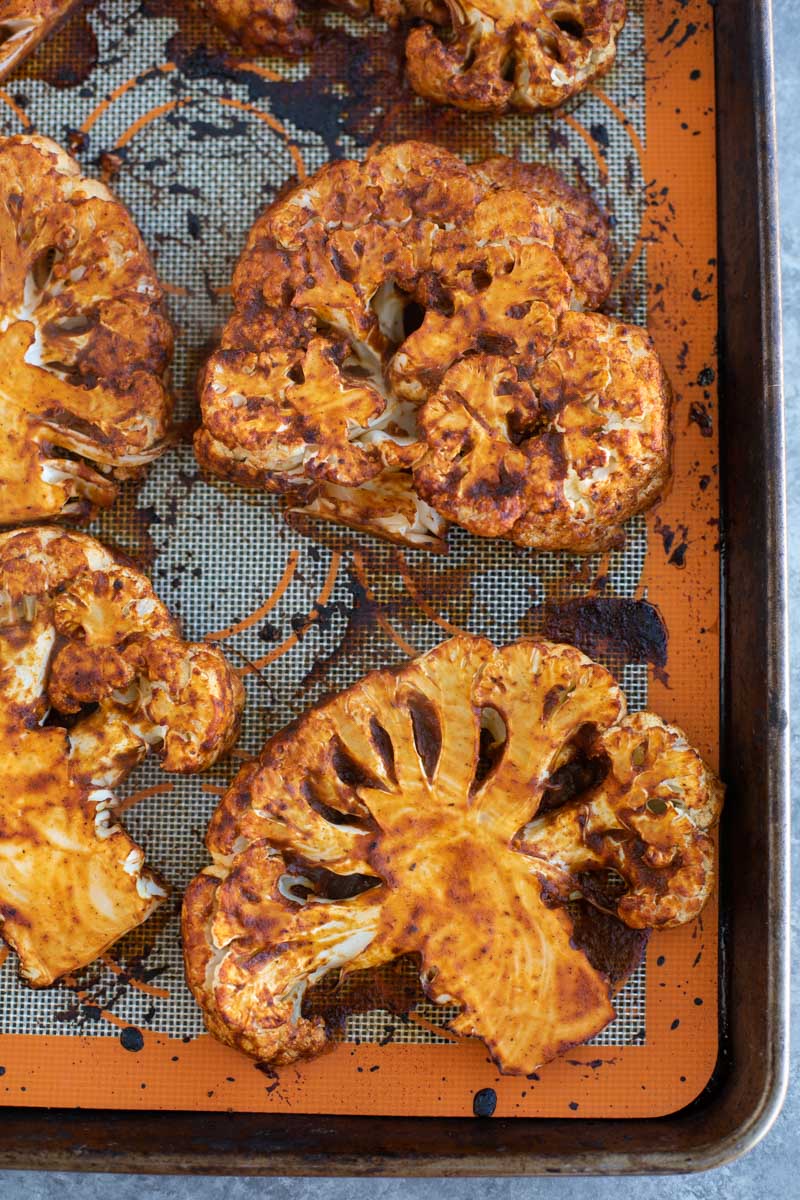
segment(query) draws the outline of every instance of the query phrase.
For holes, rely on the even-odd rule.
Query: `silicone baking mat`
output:
[[[493,119],[425,106],[404,85],[401,42],[379,23],[317,12],[318,48],[304,60],[238,60],[192,0],[117,0],[84,9],[0,91],[3,130],[36,129],[69,145],[86,168],[109,179],[139,222],[166,286],[176,330],[175,386],[184,439],[91,530],[140,559],[192,638],[210,637],[225,647],[248,687],[246,722],[237,757],[246,758],[304,707],[374,667],[400,661],[462,628],[504,642],[531,631],[577,642],[618,674],[632,709],[648,706],[680,724],[713,764],[718,740],[718,518],[715,377],[716,298],[713,45],[710,7],[699,0],[632,2],[614,71],[558,113]],[[614,216],[616,284],[608,310],[650,326],[675,386],[675,483],[655,512],[630,522],[624,549],[584,559],[487,543],[454,529],[447,555],[433,556],[324,527],[292,530],[273,499],[200,478],[190,447],[196,373],[226,318],[230,273],[252,219],[282,186],[336,156],[362,156],[373,140],[436,139],[470,160],[502,152],[555,164],[570,180],[586,182]],[[645,960],[616,998],[617,1019],[592,1042],[525,1079],[500,1077],[480,1042],[460,1041],[442,1028],[449,1012],[424,1002],[409,1017],[378,1010],[349,1016],[335,1049],[315,1062],[267,1071],[209,1039],[183,979],[178,928],[180,892],[207,859],[202,842],[207,819],[238,764],[235,757],[200,779],[168,778],[149,762],[128,780],[126,824],[173,887],[172,898],[157,915],[86,972],[47,991],[33,992],[18,982],[13,954],[0,966],[0,1100],[9,1104],[386,1114],[471,1115],[479,1091],[499,1115],[657,1115],[680,1108],[702,1090],[714,1066],[717,1044],[717,918],[713,903],[693,926],[652,936]]]

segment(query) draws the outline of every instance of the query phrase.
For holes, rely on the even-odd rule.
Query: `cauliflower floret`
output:
[[[535,480],[531,477],[529,458],[519,441],[535,428],[541,411],[531,385],[520,381],[514,368],[503,358],[482,355],[465,359],[448,371],[445,382],[423,406],[419,418],[421,431],[430,450],[414,473],[414,485],[419,494],[441,514],[484,536],[500,537],[507,533],[529,508]]]
[[[363,163],[333,162],[265,210],[252,229],[232,282],[235,309],[201,384],[202,425],[194,440],[198,460],[207,470],[247,486],[285,493],[296,511],[348,524],[406,544],[440,548],[446,518],[484,536],[504,536],[522,544],[588,552],[617,540],[624,520],[651,504],[669,475],[669,386],[646,332],[582,310],[606,299],[610,285],[608,224],[595,203],[548,168],[495,157],[472,168],[438,146],[412,142],[374,149]]]
[[[305,516],[342,524],[354,529],[379,534],[383,539],[402,545],[442,552],[446,550],[446,521],[437,511],[424,501],[414,487],[409,472],[387,470],[374,480],[355,488],[348,488],[333,484],[323,484],[315,490],[313,498],[303,505],[296,505],[289,510],[290,517]]]
[[[420,409],[419,426],[429,451],[414,468],[414,484],[420,495],[442,515],[483,536],[504,536],[520,545],[587,553],[620,543],[625,521],[658,494],[668,479],[670,454],[670,388],[647,332],[595,313],[565,312],[558,323],[558,336],[529,381],[505,360],[480,355],[465,359],[447,372],[440,386]]]
[[[605,927],[612,942],[620,919],[636,929],[687,920],[699,911],[713,883],[712,844],[694,828],[708,829],[719,815],[723,789],[678,732],[648,713],[626,718],[624,697],[609,673],[572,647],[527,639],[499,650],[483,639],[462,634],[401,668],[376,672],[320,705],[268,742],[259,759],[243,768],[218,806],[206,840],[213,862],[190,886],[183,902],[183,930],[187,977],[213,1035],[261,1060],[284,1063],[322,1051],[329,1037],[325,1022],[302,1006],[307,990],[329,973],[367,970],[408,954],[420,956],[422,986],[433,1003],[457,1005],[452,1030],[482,1039],[503,1072],[524,1074],[596,1033],[613,1018],[613,988],[632,967],[600,969],[597,941]],[[567,902],[582,894],[596,905],[601,892],[588,886],[586,873],[615,865],[631,888],[612,915],[591,930]],[[577,798],[564,790],[565,767],[580,786]],[[582,774],[574,766],[579,753],[592,765]]]
[[[501,246],[494,262],[484,253],[482,270],[472,270],[473,282],[469,288],[448,287],[445,308],[429,308],[419,329],[409,335],[394,356],[389,368],[390,381],[399,396],[421,402],[440,384],[448,368],[459,359],[479,351],[501,354],[510,359],[534,362],[546,354],[555,340],[559,316],[567,310],[573,293],[572,282],[553,251],[538,242],[516,246],[510,252]]]
[[[81,0],[4,0],[0,14],[0,81],[32,52],[42,40],[54,31],[78,4]]]
[[[238,40],[247,52],[254,53],[267,49],[279,49],[292,54],[299,53],[311,44],[313,37],[312,31],[297,22],[300,16],[295,0],[205,0],[205,5],[224,30]]]
[[[165,771],[192,772],[212,764],[235,741],[243,702],[243,687],[218,649],[182,641],[175,623],[143,575],[89,537],[44,526],[0,535],[0,933],[19,955],[21,975],[33,986],[44,986],[92,961],[129,930],[145,920],[166,894],[166,884],[144,865],[144,853],[117,822],[115,788],[153,747],[160,751]],[[78,715],[60,728],[56,715]]]
[[[362,0],[329,0],[332,6],[362,17],[372,11],[393,26],[414,21],[406,42],[407,71],[412,87],[423,97],[471,111],[501,113],[512,109],[531,110],[555,107],[610,69],[616,56],[616,39],[626,19],[626,0]],[[205,0],[213,16],[250,52],[274,48],[290,53],[300,53],[314,40],[310,30],[299,22],[300,13],[296,0]]]
[[[498,228],[497,233],[507,230],[519,240],[534,236],[552,246],[571,277],[578,306],[591,309],[600,307],[611,289],[610,261],[610,241],[607,217],[588,194],[572,188],[554,168],[542,163],[528,163],[500,156],[482,162],[477,169],[498,191],[494,192]],[[513,224],[521,206],[536,205],[535,225]],[[542,227],[552,229],[552,239],[539,235]],[[482,224],[482,210],[477,207],[473,221]]]
[[[688,922],[702,910],[713,886],[715,849],[707,830],[717,821],[722,801],[722,786],[677,728],[648,712],[638,712],[601,734],[592,750],[608,763],[608,772],[598,786],[547,816],[536,818],[521,833],[517,844],[522,851],[541,861],[542,876],[565,897],[574,890],[574,876],[611,867],[619,873],[629,888],[613,907],[616,915],[632,928],[667,927]]]
[[[205,412],[207,433],[224,444],[233,443],[246,453],[248,466],[258,469],[266,485],[287,475],[332,480],[351,487],[366,481],[379,472],[382,464],[374,446],[361,446],[357,439],[382,416],[386,403],[376,390],[348,381],[340,367],[341,349],[321,338],[312,338],[299,367],[284,354],[221,350],[207,369],[209,380]]]
[[[0,525],[61,515],[85,516],[115,500],[115,479],[130,477],[163,451],[168,441],[171,401],[164,382],[172,351],[172,333],[163,311],[162,294],[149,255],[127,210],[100,182],[83,177],[78,164],[53,142],[36,134],[0,138],[0,245],[4,267],[0,284]]]
[[[219,650],[202,644],[188,644],[176,637],[155,637],[147,641],[134,640],[125,656],[139,670],[139,687],[137,727],[149,745],[159,744],[163,770],[184,773],[200,771],[210,766],[235,743],[239,730],[239,716],[243,703],[242,685]]]

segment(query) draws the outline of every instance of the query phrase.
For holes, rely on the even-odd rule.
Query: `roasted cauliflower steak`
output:
[[[503,1072],[524,1074],[595,1034],[613,1018],[612,981],[582,950],[567,901],[583,896],[614,921],[636,929],[677,925],[697,915],[714,885],[714,849],[708,833],[721,811],[722,787],[679,731],[648,712],[627,716],[624,696],[610,674],[573,647],[529,639],[498,649],[483,639],[460,634],[403,667],[375,672],[310,711],[267,743],[259,759],[242,768],[211,820],[206,843],[214,862],[191,884],[184,899],[183,930],[187,975],[211,1034],[261,1060],[284,1064],[323,1051],[330,1037],[322,1018],[304,1012],[304,994],[328,973],[370,969],[407,954],[419,955],[422,987],[433,1002],[459,1007],[450,1029],[482,1040]],[[611,899],[591,882],[611,868],[621,875],[625,891]]]
[[[202,424],[194,440],[198,460],[207,471],[248,486],[285,494],[292,511],[347,524],[408,545],[440,550],[450,521],[480,536],[505,538],[521,545],[586,553],[620,543],[624,521],[653,503],[669,478],[671,393],[664,371],[647,331],[593,311],[610,292],[608,221],[591,199],[548,168],[498,157],[471,167],[438,146],[411,142],[374,149],[363,164],[345,160],[329,164],[268,208],[253,227],[233,278],[234,311],[201,382]]]
[[[41,41],[54,31],[83,0],[0,0],[0,81],[35,50]]]
[[[510,110],[553,109],[609,70],[615,59],[617,38],[626,20],[626,0],[376,0],[330,0],[330,5],[362,18],[372,11],[393,26],[413,22],[406,41],[407,72],[412,88],[424,98],[474,112],[504,113]],[[302,23],[296,0],[206,0],[207,6],[220,24],[250,52],[276,49],[300,54],[313,40],[310,29]]]
[[[77,163],[57,144],[36,134],[0,138],[0,524],[18,524],[57,516],[86,517],[115,499],[117,481],[134,475],[166,449],[172,404],[165,382],[172,351],[172,332],[164,313],[162,291],[149,255],[129,213],[102,183],[83,176]]]
[[[39,988],[90,963],[124,934],[145,920],[168,893],[163,880],[145,865],[143,850],[127,835],[118,818],[115,789],[151,749],[160,754],[165,771],[194,772],[209,766],[235,742],[243,700],[243,687],[218,649],[182,640],[178,626],[141,572],[88,536],[51,527],[34,527],[0,534],[0,936],[17,952],[22,979]]]

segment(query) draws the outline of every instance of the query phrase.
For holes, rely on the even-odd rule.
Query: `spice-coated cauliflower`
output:
[[[442,0],[437,0],[430,15],[418,11],[425,3],[408,0],[408,14],[428,17],[410,32],[406,46],[408,76],[414,90],[426,98],[473,111],[500,113],[511,109],[532,110],[553,108],[586,87],[592,80],[606,73],[615,62],[616,40],[626,19],[626,0]]]
[[[553,108],[608,71],[615,60],[616,40],[626,19],[626,0],[370,0],[330,0],[331,5],[361,18],[372,12],[392,25],[414,22],[405,44],[410,85],[423,97],[471,111],[501,113],[512,109],[531,110]],[[296,0],[205,0],[214,17],[250,52],[275,48],[291,53],[300,53],[313,41],[310,29],[302,23]]]
[[[461,635],[399,669],[376,672],[311,711],[269,741],[258,760],[242,768],[211,821],[206,843],[214,861],[186,892],[183,923],[187,976],[212,1034],[260,1059],[283,1063],[322,1051],[328,1038],[324,1022],[303,1012],[304,992],[330,971],[361,971],[413,952],[420,956],[422,986],[433,1002],[460,1007],[451,1029],[483,1040],[504,1072],[525,1073],[595,1034],[613,1018],[610,979],[581,948],[566,901],[582,895],[633,928],[675,925],[696,915],[714,883],[714,854],[708,831],[721,810],[722,787],[678,731],[647,712],[626,718],[624,697],[610,674],[573,647],[526,639],[499,650],[483,639]],[[608,902],[586,873],[616,867],[628,888],[620,900]]]
[[[78,164],[55,143],[36,134],[0,138],[0,524],[14,524],[58,515],[83,516],[114,501],[117,480],[133,475],[165,449],[172,404],[164,382],[172,351],[172,333],[163,311],[162,294],[150,257],[127,210],[100,182],[83,177]]]
[[[293,55],[309,47],[314,37],[309,28],[303,25],[295,0],[205,0],[206,7],[222,28],[239,42],[248,53],[277,49]],[[368,12],[369,0],[361,7]],[[348,9],[355,6],[343,4]]]
[[[35,50],[42,40],[51,34],[82,0],[0,0],[0,81]]]
[[[145,920],[166,894],[164,882],[144,865],[144,853],[117,822],[114,789],[153,748],[160,754],[164,770],[185,773],[205,769],[230,747],[237,736],[243,688],[218,649],[182,641],[176,624],[141,573],[90,537],[45,526],[0,534],[0,934],[19,955],[21,976],[33,986],[45,986],[92,961],[126,932]]]
[[[669,476],[670,388],[647,332],[592,311],[611,289],[607,220],[589,197],[570,188],[553,169],[496,158],[471,167],[441,148],[412,141],[374,150],[363,164],[337,160],[275,202],[255,223],[233,278],[234,312],[201,383],[203,423],[194,441],[199,462],[210,471],[248,486],[287,493],[295,510],[348,524],[406,544],[439,548],[449,520],[484,536],[505,537],[523,546],[591,552],[619,542],[624,521],[654,502]]]

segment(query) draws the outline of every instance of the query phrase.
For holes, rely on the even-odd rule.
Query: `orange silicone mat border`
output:
[[[500,1077],[480,1043],[455,1041],[446,1045],[340,1045],[314,1062],[267,1072],[206,1036],[186,1043],[144,1030],[119,1038],[0,1036],[0,1104],[59,1107],[458,1116],[472,1115],[474,1093],[489,1087],[497,1093],[496,1116],[652,1117],[678,1110],[698,1095],[710,1078],[717,1057],[717,911],[713,902],[694,925],[653,935],[648,951],[646,1045],[624,1047],[584,1046],[526,1078]],[[640,591],[659,607],[670,635],[667,669],[650,678],[650,707],[681,726],[712,763],[716,763],[719,733],[719,591],[716,405],[716,181],[712,9],[702,0],[664,4],[646,4],[646,145],[626,126],[643,167],[648,201],[636,254],[646,248],[650,283],[649,324],[675,387],[675,483],[648,521],[649,547]],[[125,1027],[112,1013],[102,1018]]]

